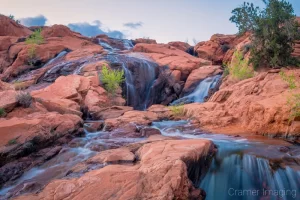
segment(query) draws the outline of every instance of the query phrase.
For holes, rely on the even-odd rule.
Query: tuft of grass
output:
[[[6,112],[4,108],[0,108],[0,118],[5,116],[6,114]]]
[[[41,33],[42,31],[42,29],[40,28],[36,30],[26,39],[25,43],[26,41],[26,44],[31,45],[39,45],[43,43],[44,41],[44,39]]]
[[[25,108],[31,107],[30,106],[32,102],[32,97],[29,92],[19,92],[16,97],[16,99],[19,105]]]
[[[252,68],[249,66],[249,62],[248,59],[244,59],[243,56],[242,52],[241,52],[237,50],[234,54],[233,57],[231,64],[228,66],[229,74],[234,78],[238,80],[242,80],[246,79],[251,78],[254,76],[254,72]]]
[[[296,82],[296,78],[294,74],[288,75],[282,71],[279,73],[282,79],[288,83],[289,89],[290,89],[292,90],[297,88]]]
[[[124,71],[122,70],[109,70],[107,66],[103,65],[102,70],[101,70],[99,78],[100,78],[100,82],[102,82],[103,83],[105,88],[109,94],[114,95],[115,95],[116,91],[120,85],[120,84],[124,82]]]
[[[184,110],[184,106],[183,104],[179,104],[177,105],[169,106],[169,108],[173,116],[178,117],[184,117],[186,113],[185,108]]]

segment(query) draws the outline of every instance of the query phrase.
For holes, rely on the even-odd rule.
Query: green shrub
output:
[[[25,108],[31,107],[30,106],[32,102],[32,97],[29,92],[19,92],[16,97],[16,99],[19,105]]]
[[[0,108],[0,117],[4,117],[6,114],[5,109],[4,108]]]
[[[25,42],[27,43],[25,44],[32,45],[38,45],[43,43],[44,41],[44,39],[41,33],[42,29],[41,28],[36,30],[35,30],[30,37],[27,38]]]
[[[181,117],[185,116],[186,112],[184,108],[184,105],[183,104],[180,104],[171,106],[167,107],[169,108],[173,116],[177,117]]]
[[[242,80],[250,78],[254,76],[254,72],[248,64],[248,59],[244,59],[243,56],[242,52],[238,51],[235,51],[231,64],[228,67],[229,74],[235,79],[240,80]]]
[[[122,70],[111,70],[106,67],[105,64],[102,68],[101,72],[99,77],[101,82],[103,83],[105,88],[109,94],[114,95],[115,95],[117,89],[120,85],[120,84],[124,82],[124,71]]]
[[[252,63],[255,68],[263,66],[280,67],[289,65],[292,59],[291,53],[293,52],[293,46],[300,37],[294,12],[294,10],[291,4],[285,0],[263,0],[265,7],[261,9],[252,3],[243,2],[245,3],[232,11],[233,16],[229,19],[237,25],[240,34],[247,32],[252,32],[251,43],[252,45],[250,63]]]

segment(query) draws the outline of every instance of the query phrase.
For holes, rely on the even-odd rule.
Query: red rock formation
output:
[[[283,81],[278,72],[271,71],[262,73],[253,78],[247,79],[234,84],[227,85],[223,84],[220,90],[213,95],[207,103],[199,104],[191,104],[185,106],[190,116],[192,116],[198,120],[202,128],[215,132],[231,132],[236,134],[245,133],[252,135],[255,134],[278,136],[283,137],[287,136],[293,138],[299,138],[300,123],[296,120],[290,126],[289,119],[290,115],[289,108],[287,101],[291,96],[287,83]],[[298,80],[300,76],[300,70],[295,70],[288,73],[294,73]],[[299,88],[293,92],[300,93]]]
[[[99,163],[108,162],[112,164],[100,169],[91,171],[79,178],[75,178],[67,180],[55,180],[48,184],[41,193],[34,195],[27,195],[16,198],[19,200],[24,200],[28,199],[32,200],[45,198],[58,200],[67,198],[74,199],[85,199],[83,198],[105,200],[111,198],[124,200],[131,199],[162,199],[166,200],[179,199],[204,199],[200,192],[193,192],[196,191],[188,177],[187,171],[191,164],[210,154],[213,148],[211,142],[207,140],[164,140],[160,141],[154,141],[147,144],[138,144],[132,145],[132,148],[127,148],[105,151],[88,160],[89,163]],[[122,161],[133,162],[135,156],[140,161],[133,165],[113,164]],[[191,196],[196,193],[198,195]]]
[[[0,14],[0,37],[3,36],[9,36],[24,37],[29,35],[33,32],[28,29],[28,28],[16,23],[15,21],[5,16]]]
[[[187,43],[185,42],[175,41],[173,42],[169,42],[168,45],[170,45],[178,49],[186,52],[191,46]]]
[[[142,52],[145,56],[149,57],[162,66],[167,65],[172,70],[178,70],[187,77],[188,74],[193,70],[202,66],[211,64],[211,62],[203,59],[194,57],[187,53],[169,45],[161,44],[148,44],[140,43],[142,44],[138,44],[134,47],[133,51],[138,52]]]
[[[211,37],[209,41],[201,42],[197,44],[194,48],[195,52],[199,53],[198,54],[198,57],[209,60],[213,62],[213,64],[222,64],[224,57],[231,57],[234,51],[235,46],[244,40],[250,35],[246,34],[242,36],[230,35],[216,34]]]
[[[42,34],[44,37],[44,43],[36,46],[36,52],[35,59],[41,63],[45,63],[49,60],[62,51],[68,49],[73,51],[66,58],[66,60],[74,60],[89,56],[93,56],[96,52],[99,54],[103,52],[103,48],[100,46],[90,41],[90,39],[80,35],[80,34],[73,32],[67,27],[62,25],[55,25],[51,27],[47,27],[43,28]],[[2,70],[3,74],[0,77],[3,80],[8,80],[24,72],[37,67],[29,65],[29,46],[22,42],[16,43],[16,39],[11,38],[9,42],[7,38],[0,38],[0,45],[1,41],[6,44],[5,51],[1,53],[0,51],[1,60],[0,58],[0,73]],[[7,48],[9,44],[12,48]]]

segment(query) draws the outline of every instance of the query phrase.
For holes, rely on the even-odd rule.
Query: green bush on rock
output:
[[[115,95],[116,91],[120,85],[121,84],[124,82],[124,71],[122,70],[112,70],[108,69],[108,67],[104,65],[102,68],[102,69],[99,76],[100,80],[104,85],[104,87],[110,95]]]

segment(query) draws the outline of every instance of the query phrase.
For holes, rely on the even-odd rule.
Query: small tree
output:
[[[108,93],[114,96],[118,87],[119,87],[121,83],[123,83],[125,79],[124,78],[124,71],[122,70],[111,70],[109,69],[104,65],[102,68],[101,72],[99,78],[100,76],[100,80],[104,85],[104,86]]]
[[[272,67],[281,67],[289,64],[294,61],[291,55],[295,42],[300,36],[300,35],[297,29],[298,25],[296,21],[293,8],[291,4],[284,0],[263,0],[266,6],[262,11],[259,7],[255,7],[253,3],[245,3],[232,11],[233,16],[229,19],[234,23],[236,23],[240,33],[251,32],[252,34],[251,41],[252,41],[250,62],[253,64],[255,68],[268,65]]]

